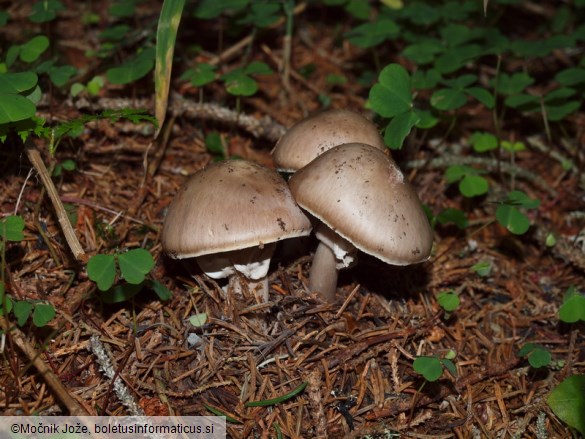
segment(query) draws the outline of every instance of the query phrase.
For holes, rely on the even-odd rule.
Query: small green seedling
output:
[[[155,61],[155,48],[150,47],[139,50],[139,53],[119,66],[111,68],[106,72],[107,79],[112,84],[117,84],[122,85],[134,82],[142,78],[153,70]]]
[[[216,161],[223,160],[227,158],[227,149],[224,138],[217,132],[210,132],[205,138],[204,142],[209,153],[213,156],[213,160]]]
[[[24,240],[24,233],[23,233],[25,225],[24,219],[20,216],[16,215],[12,215],[4,218],[0,220],[0,246],[4,247],[5,242],[8,241],[18,242]]]
[[[154,260],[151,255],[147,250],[139,248],[120,253],[114,255],[98,254],[90,258],[87,265],[87,270],[89,278],[96,283],[98,287],[101,291],[105,292],[102,296],[102,300],[107,303],[117,303],[130,299],[135,295],[145,286],[152,288],[161,300],[168,300],[171,295],[170,291],[158,281],[145,278],[154,266]],[[128,283],[114,286],[114,284],[118,275]]]
[[[489,109],[493,109],[495,105],[495,100],[492,94],[487,90],[481,87],[470,86],[478,80],[477,75],[467,74],[458,77],[454,79],[444,80],[443,83],[446,87],[438,90],[433,93],[430,100],[431,105],[435,108],[442,111],[456,110],[467,103],[468,96],[472,96],[479,101]]]
[[[458,228],[462,230],[468,227],[468,220],[464,212],[458,209],[452,208],[446,208],[437,215],[436,220],[439,224],[443,225],[454,224]]]
[[[445,178],[448,183],[453,183],[458,182],[458,186],[460,193],[464,196],[469,198],[484,195],[488,192],[489,184],[485,178],[480,175],[486,172],[469,166],[463,165],[453,165],[448,167],[445,173]]]
[[[556,387],[550,394],[547,399],[547,403],[554,413],[559,418],[572,428],[577,429],[585,438],[585,416],[582,415],[585,413],[585,375],[574,375],[567,378]]]
[[[529,209],[534,209],[538,208],[540,204],[540,200],[536,199],[531,199],[528,195],[521,191],[510,191],[507,196],[506,199],[500,202],[496,210],[496,218],[500,224],[514,234],[520,235],[525,233],[530,226],[529,218],[519,210],[520,208]]]
[[[206,63],[199,63],[194,67],[187,70],[182,74],[180,79],[184,80],[188,80],[194,87],[201,87],[214,81],[216,76],[215,72],[216,66]]]
[[[575,286],[571,286],[566,290],[563,302],[559,310],[559,316],[560,320],[566,323],[575,323],[579,321],[585,321],[585,296],[578,291]]]
[[[449,313],[457,309],[460,304],[460,297],[452,290],[448,290],[450,291],[446,291],[440,292],[437,296],[437,300],[439,304],[445,311]]]
[[[384,131],[384,140],[386,145],[393,149],[401,148],[405,138],[415,126],[421,128],[430,128],[438,122],[429,112],[419,110],[414,108],[410,74],[399,64],[390,64],[380,72],[377,83],[371,88],[369,95],[368,106],[383,117],[391,119]]]
[[[189,321],[193,326],[198,328],[202,327],[206,323],[208,319],[208,315],[205,313],[198,313],[189,317]]]
[[[547,366],[551,363],[552,358],[550,352],[543,346],[538,344],[530,343],[526,343],[518,352],[518,356],[527,358],[530,365],[534,368],[539,368]]]
[[[469,268],[474,272],[481,277],[489,277],[491,273],[492,267],[492,266],[491,262],[487,261],[480,261]]]
[[[70,159],[66,159],[62,161],[57,163],[56,163],[54,168],[52,174],[54,177],[58,177],[62,175],[63,171],[71,172],[72,171],[76,169],[76,164],[74,160]]]
[[[442,376],[444,369],[447,369],[450,374],[455,377],[457,376],[457,370],[455,365],[452,360],[457,354],[451,350],[442,358],[435,356],[420,356],[415,359],[413,365],[413,369],[424,377],[426,381],[433,382],[437,380]]]
[[[272,71],[268,65],[262,62],[255,61],[245,67],[237,68],[221,76],[221,78],[225,83],[226,91],[235,96],[253,96],[258,90],[258,83],[252,76],[271,74]]]
[[[30,20],[35,23],[43,23],[51,21],[55,19],[57,15],[57,13],[65,9],[64,5],[58,0],[44,0],[36,2],[32,7],[29,17]]]
[[[0,280],[0,315],[7,316],[11,311],[17,321],[17,323],[20,327],[24,326],[31,316],[33,325],[40,328],[46,325],[55,317],[56,313],[54,307],[50,304],[37,301],[15,301],[5,293],[5,284]]]
[[[498,145],[498,141],[497,137],[490,133],[482,132],[475,132],[470,136],[469,141],[475,151],[481,153],[497,149]]]

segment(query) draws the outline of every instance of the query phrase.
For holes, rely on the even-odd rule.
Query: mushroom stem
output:
[[[332,249],[327,245],[320,241],[315,253],[310,270],[309,286],[310,292],[318,292],[325,301],[329,302],[333,302],[335,297],[338,276],[337,261],[336,257]]]

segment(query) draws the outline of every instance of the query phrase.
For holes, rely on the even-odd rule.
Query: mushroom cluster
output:
[[[391,157],[376,127],[368,120],[357,113],[342,109],[321,112],[294,125],[279,141],[273,150],[273,161],[279,170],[294,173],[288,182],[297,203],[313,217],[315,235],[319,241],[310,270],[309,291],[318,292],[326,301],[332,301],[335,296],[339,269],[346,268],[355,262],[356,250],[361,250],[391,265],[408,265],[424,261],[430,256],[433,238],[432,230],[416,193]]]
[[[429,257],[433,240],[432,231],[416,193],[396,164],[388,154],[377,128],[363,116],[347,110],[328,110],[295,124],[279,141],[272,152],[275,165],[280,171],[294,173],[288,184],[277,172],[245,160],[230,160],[212,164],[194,174],[172,201],[164,222],[161,238],[162,247],[173,259],[195,258],[200,268],[209,276],[216,279],[228,277],[230,286],[243,295],[242,279],[246,280],[247,290],[253,292],[258,303],[268,301],[267,275],[270,261],[278,241],[309,235],[313,228],[319,241],[313,260],[309,280],[309,291],[318,293],[327,301],[334,300],[339,269],[351,266],[359,249],[389,264],[406,265],[424,261]]]

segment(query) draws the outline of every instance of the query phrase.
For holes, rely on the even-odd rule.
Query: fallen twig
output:
[[[16,345],[26,356],[38,371],[40,375],[55,394],[58,399],[63,403],[68,410],[70,415],[75,416],[85,416],[90,415],[70,394],[59,379],[45,363],[41,358],[39,353],[27,340],[25,336],[19,328],[10,325],[4,316],[0,316],[0,326],[5,333],[10,336]]]
[[[78,261],[85,262],[85,253],[76,235],[70,222],[65,209],[39,152],[29,138],[25,144],[25,150],[28,158],[38,173],[45,188],[50,198],[56,213],[58,221],[60,225],[68,245],[73,255]]]

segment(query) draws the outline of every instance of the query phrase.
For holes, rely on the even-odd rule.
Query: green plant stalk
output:
[[[304,390],[308,383],[307,380],[287,394],[276,398],[266,400],[246,402],[244,405],[246,407],[263,407],[275,405],[286,401],[290,399],[300,393]]]
[[[501,179],[501,161],[500,163],[501,155],[501,126],[505,112],[505,105],[502,111],[502,113],[498,118],[497,106],[497,102],[499,87],[499,81],[501,69],[501,64],[502,60],[501,55],[498,55],[496,69],[496,75],[494,85],[494,99],[495,105],[492,113],[493,115],[494,127],[498,144],[496,155],[497,155],[497,174]]]
[[[294,1],[290,0],[285,2],[284,7],[286,18],[286,31],[283,43],[283,85],[286,91],[290,92],[290,71],[292,47],[293,22],[294,18]]]
[[[548,119],[545,105],[544,104],[544,98],[542,95],[540,99],[541,110],[545,131],[549,145],[553,144],[552,143],[552,136]]]

